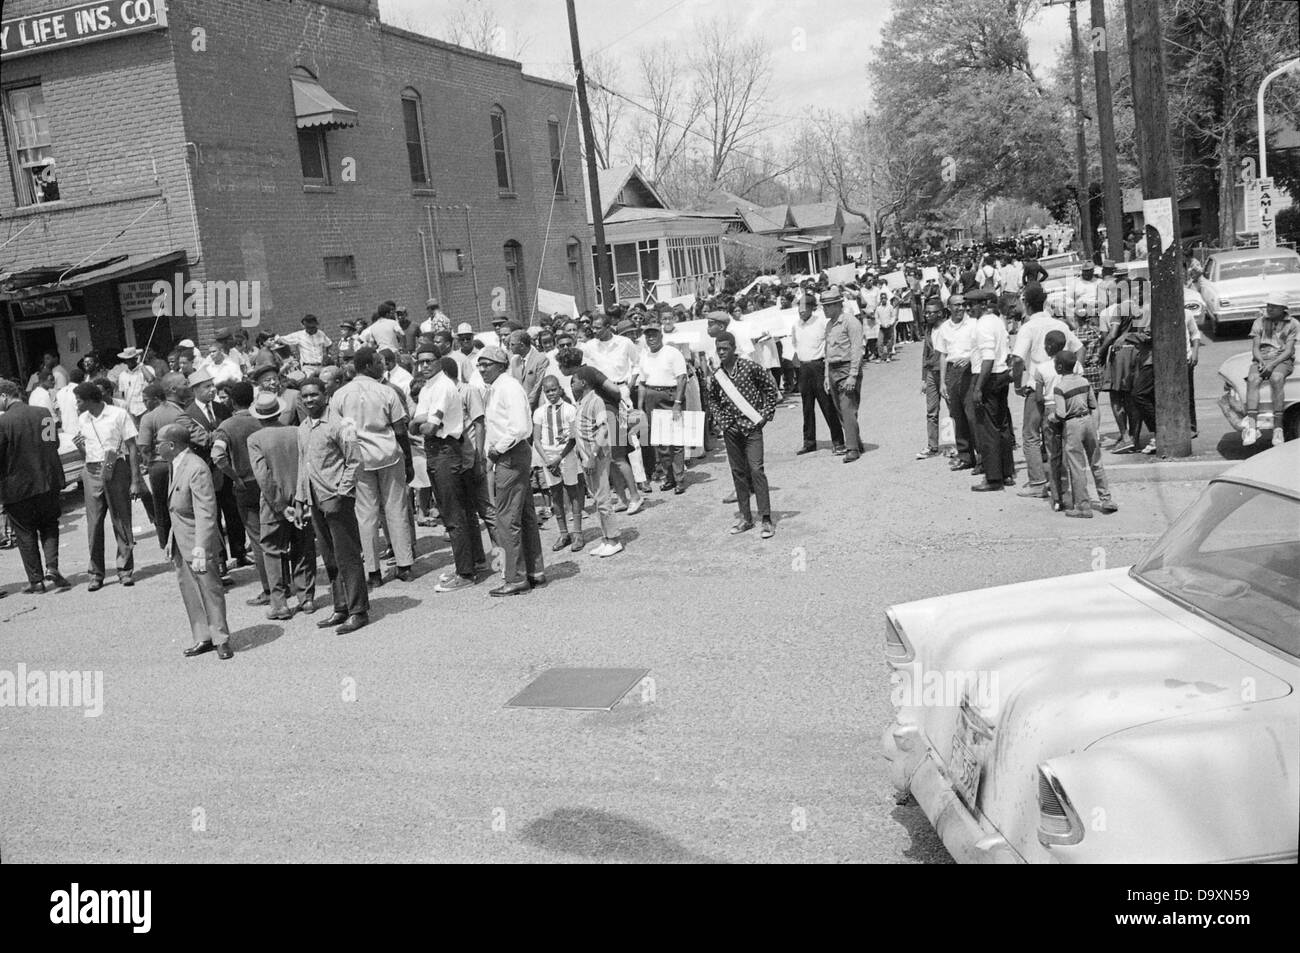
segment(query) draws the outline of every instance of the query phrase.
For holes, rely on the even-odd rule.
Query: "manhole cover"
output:
[[[576,710],[610,710],[649,673],[649,669],[613,668],[553,668],[544,672],[507,703],[505,707],[536,708],[556,708]]]

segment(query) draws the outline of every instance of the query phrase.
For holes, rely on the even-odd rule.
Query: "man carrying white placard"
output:
[[[640,405],[648,421],[652,421],[652,412],[670,409],[675,422],[682,417],[687,371],[685,360],[677,348],[664,348],[662,330],[657,316],[648,318],[642,329],[647,348],[640,358],[639,373]],[[677,496],[685,492],[684,477],[685,463],[684,446],[655,446],[654,451],[662,462],[661,454],[667,456],[661,492],[673,489]]]

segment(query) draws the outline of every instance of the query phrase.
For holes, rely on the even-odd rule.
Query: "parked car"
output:
[[[1241,432],[1245,413],[1246,379],[1252,359],[1252,352],[1246,351],[1232,356],[1223,362],[1218,371],[1219,378],[1223,381],[1223,392],[1218,401],[1218,405],[1231,426]],[[1284,402],[1280,418],[1285,440],[1290,441],[1300,439],[1300,376],[1293,372],[1287,381],[1283,392]],[[1259,429],[1266,430],[1276,426],[1275,409],[1272,405],[1272,390],[1266,383],[1260,386],[1258,414],[1256,420]]]
[[[84,462],[73,441],[71,435],[61,430],[59,436],[59,455],[63,468],[65,480],[65,493],[78,489],[82,476]]]
[[[1201,288],[1207,307],[1207,330],[1216,337],[1223,328],[1249,327],[1254,320],[1262,315],[1267,294],[1278,290],[1287,296],[1289,306],[1294,312],[1300,305],[1300,254],[1291,249],[1281,248],[1268,249],[1250,248],[1215,253],[1206,263]]]
[[[1300,825],[1300,582],[1300,442],[1267,450],[1216,478],[1135,566],[962,593],[893,606],[886,613],[885,656],[893,672],[896,716],[881,738],[894,785],[913,794],[953,857],[965,862],[1104,863],[1296,862]]]

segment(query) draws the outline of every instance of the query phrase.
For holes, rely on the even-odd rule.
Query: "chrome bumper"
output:
[[[883,753],[890,766],[890,780],[899,791],[911,791],[950,854],[960,863],[1024,863],[1023,859],[987,819],[973,815],[960,800],[948,780],[939,760],[919,726],[899,719],[882,731],[881,742]]]

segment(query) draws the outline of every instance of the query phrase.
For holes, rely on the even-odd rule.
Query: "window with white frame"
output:
[[[419,187],[427,187],[430,183],[420,95],[414,88],[408,87],[402,91],[401,100],[405,138],[410,176],[412,185]]]
[[[17,201],[21,206],[59,200],[59,192],[46,108],[42,87],[37,83],[4,90],[4,109],[9,141],[12,167],[17,171]]]
[[[714,237],[698,238],[666,238],[669,265],[675,296],[706,290],[709,279],[722,280],[723,258],[718,239]]]

